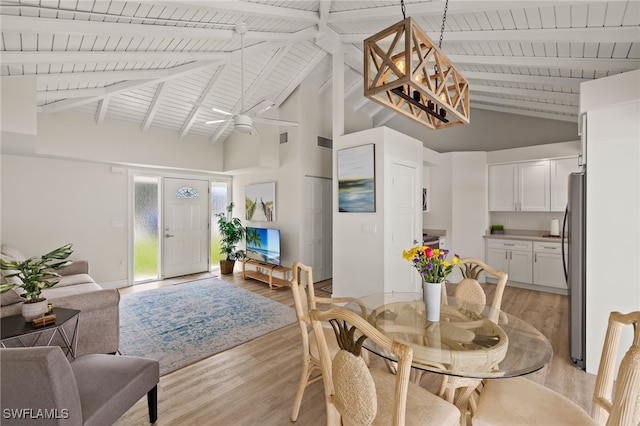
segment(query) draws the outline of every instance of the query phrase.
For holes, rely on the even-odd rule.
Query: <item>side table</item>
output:
[[[79,319],[80,310],[61,308],[53,308],[52,313],[56,315],[56,322],[36,329],[31,322],[25,322],[24,318],[20,315],[16,315],[0,318],[0,346],[6,349],[5,341],[17,339],[23,347],[29,347],[38,346],[41,337],[45,334],[44,332],[51,330],[51,334],[44,346],[49,346],[53,340],[56,334],[59,334],[63,341],[66,350],[66,354],[75,359],[77,343]],[[73,335],[69,338],[63,326],[64,324],[75,318],[75,325],[73,329]],[[27,336],[31,336],[35,334],[35,339],[31,342],[27,344],[23,339]]]

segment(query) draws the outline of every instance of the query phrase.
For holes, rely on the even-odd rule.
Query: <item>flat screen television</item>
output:
[[[280,265],[281,261],[281,251],[280,229],[275,229],[252,227],[247,227],[246,244],[246,257],[258,261],[271,264]]]

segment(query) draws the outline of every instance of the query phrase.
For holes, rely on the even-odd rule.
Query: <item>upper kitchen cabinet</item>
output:
[[[495,165],[489,165],[489,211],[550,211],[549,160]]]
[[[564,211],[567,205],[568,187],[568,177],[571,173],[580,171],[578,157],[571,157],[573,158],[558,159],[550,160],[550,172],[551,194],[551,211]]]

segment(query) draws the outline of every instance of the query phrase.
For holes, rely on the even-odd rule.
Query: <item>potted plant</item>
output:
[[[21,282],[17,283],[11,282],[0,284],[0,293],[6,292],[16,287],[22,288],[22,292],[21,297],[25,300],[22,309],[22,314],[27,322],[35,318],[44,314],[47,310],[47,300],[41,296],[42,290],[56,285],[60,280],[55,278],[61,276],[56,271],[72,263],[66,259],[72,254],[72,244],[67,244],[39,257],[31,257],[23,261],[19,261],[0,257],[0,269],[9,271],[4,278],[10,278],[15,277]]]
[[[220,259],[220,266],[221,274],[232,274],[236,260],[242,260],[245,256],[244,250],[236,250],[236,246],[246,234],[246,229],[243,227],[240,219],[236,217],[230,217],[235,204],[231,203],[227,207],[227,213],[217,213],[219,231],[221,238],[221,246],[220,253],[225,255],[225,259]]]

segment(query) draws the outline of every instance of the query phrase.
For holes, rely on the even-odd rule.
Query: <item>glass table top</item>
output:
[[[451,297],[441,307],[441,316],[438,322],[427,321],[421,292],[411,293],[381,293],[359,298],[344,306],[366,318],[369,322],[386,335],[413,348],[413,367],[427,371],[472,378],[494,378],[518,376],[534,372],[543,367],[552,359],[552,347],[547,338],[538,330],[520,318],[488,306],[479,306]],[[364,346],[369,350],[379,355],[392,360],[391,356],[367,341]]]

